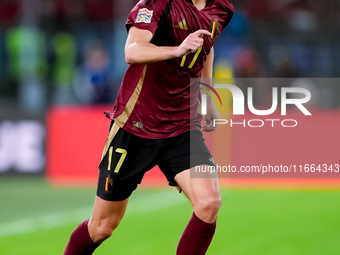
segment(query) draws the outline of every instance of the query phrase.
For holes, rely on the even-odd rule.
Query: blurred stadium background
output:
[[[0,0],[0,217],[0,253],[6,255],[61,254],[71,232],[78,223],[90,215],[95,192],[97,167],[109,124],[101,112],[111,108],[126,68],[123,51],[126,37],[125,18],[137,0]],[[234,254],[303,255],[340,254],[339,179],[315,179],[222,179],[223,202],[217,233],[208,254],[215,255]],[[298,79],[302,77],[319,78],[338,78],[340,73],[340,0],[234,0],[235,14],[230,24],[220,37],[215,46],[215,77],[235,77],[250,78],[265,77]],[[148,175],[143,188],[135,193],[131,200],[126,217],[112,239],[99,248],[97,254],[174,254],[177,241],[191,214],[190,205],[185,198],[166,186],[164,179],[156,170]],[[304,137],[304,146],[299,148],[300,140],[296,140],[296,147],[287,149],[295,155],[310,155],[315,159],[329,156],[337,161],[339,138],[337,131],[340,124],[339,108],[340,86],[333,82],[329,84],[304,84],[313,94],[313,125],[319,127],[312,132],[306,129],[295,135]],[[246,159],[249,153],[260,150],[244,143],[240,134],[233,137],[236,147],[230,144],[223,147],[233,160],[232,150]],[[271,86],[256,86],[254,102],[258,107],[266,107],[271,94]],[[268,150],[277,150],[281,145],[267,140]],[[256,143],[267,137],[256,135]],[[307,144],[310,139],[319,143]]]

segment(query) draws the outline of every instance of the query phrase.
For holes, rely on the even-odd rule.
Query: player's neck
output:
[[[195,7],[199,10],[201,10],[205,8],[207,1],[208,0],[192,0],[193,3]]]

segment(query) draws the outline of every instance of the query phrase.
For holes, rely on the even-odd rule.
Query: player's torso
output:
[[[120,94],[129,92],[136,96],[135,104],[132,111],[127,118],[124,114],[115,119],[119,125],[129,132],[142,137],[155,138],[162,138],[177,135],[190,129],[190,90],[190,78],[196,78],[200,76],[203,67],[208,54],[215,41],[219,22],[222,22],[221,17],[213,4],[216,0],[210,0],[204,9],[198,10],[190,0],[175,0],[170,1],[158,0],[154,1],[144,1],[150,3],[160,1],[169,2],[164,10],[157,29],[151,42],[158,46],[179,46],[189,34],[201,29],[214,33],[212,37],[204,35],[204,42],[202,47],[197,52],[191,53],[181,58],[177,58],[145,65],[130,66],[127,71],[123,81]],[[129,103],[123,96],[119,95],[115,107],[118,113],[123,111],[122,107]],[[136,89],[132,90],[135,85],[140,87],[137,94]],[[136,79],[136,75],[141,78]]]
[[[218,26],[219,17],[215,15],[213,6],[208,6],[200,10],[189,0],[173,0],[167,5],[170,5],[170,9],[162,11],[166,18],[161,19],[159,26],[152,41],[155,45],[162,46],[177,46],[181,44],[189,34],[201,29],[211,32]],[[186,57],[173,59],[170,61],[178,67],[176,71],[181,75],[181,73],[188,74],[194,77],[198,77],[203,66],[206,58],[210,51],[215,39],[208,36],[204,36],[204,42],[203,47],[196,52],[185,56]]]

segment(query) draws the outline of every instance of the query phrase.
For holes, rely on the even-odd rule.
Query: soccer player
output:
[[[201,130],[212,131],[216,128],[211,125],[211,120],[220,117],[212,101],[208,101],[208,109],[205,117],[206,125],[200,126],[202,117],[198,112],[199,89],[197,83],[191,84],[190,78],[212,78],[213,45],[217,37],[229,22],[233,14],[233,5],[227,0],[140,0],[128,16],[126,26],[128,33],[125,49],[125,58],[129,65],[121,85],[116,102],[111,112],[106,112],[106,116],[112,120],[109,134],[102,157],[96,197],[91,218],[80,224],[73,232],[63,255],[83,255],[92,254],[99,245],[110,236],[123,217],[126,209],[129,197],[141,181],[145,172],[158,165],[171,185],[176,185],[188,198],[193,206],[194,212],[178,244],[176,255],[205,255],[215,232],[217,215],[221,202],[218,178],[190,178],[190,168],[214,164],[210,153],[204,143]]]

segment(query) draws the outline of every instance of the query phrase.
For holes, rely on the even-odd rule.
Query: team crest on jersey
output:
[[[153,11],[151,10],[146,9],[148,8],[141,8],[143,9],[139,9],[135,22],[136,23],[151,23],[151,19],[153,15]]]

